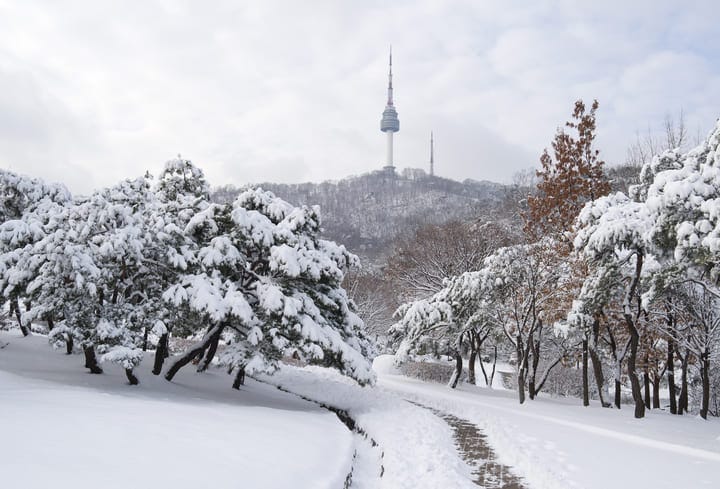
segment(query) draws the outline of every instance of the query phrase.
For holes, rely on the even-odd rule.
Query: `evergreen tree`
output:
[[[30,323],[22,318],[21,300],[27,300],[23,289],[31,276],[28,271],[16,266],[23,249],[40,239],[44,235],[43,226],[56,207],[70,202],[71,198],[70,194],[64,186],[57,184],[49,184],[41,180],[20,175],[0,168],[0,292],[0,306],[9,301],[11,314],[14,314],[23,335],[30,335]],[[52,325],[52,316],[49,320]]]
[[[174,306],[186,305],[201,315],[210,326],[202,340],[177,359],[165,375],[169,379],[193,358],[204,356],[202,367],[206,367],[212,359],[222,335],[227,335],[227,343],[219,362],[242,375],[246,372],[274,370],[283,355],[294,355],[306,360],[333,366],[362,383],[372,382],[374,376],[366,359],[371,345],[365,337],[363,323],[354,312],[350,301],[340,284],[348,268],[357,264],[357,258],[335,243],[319,239],[320,225],[319,209],[304,206],[298,209],[262,189],[247,189],[230,205],[213,204],[192,217],[185,231],[196,242],[198,270],[184,276],[163,295]]]

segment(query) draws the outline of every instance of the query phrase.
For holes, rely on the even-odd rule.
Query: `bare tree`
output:
[[[678,292],[681,299],[677,303],[680,310],[679,317],[683,319],[681,324],[676,324],[672,330],[665,330],[667,334],[671,335],[680,347],[686,350],[685,357],[691,353],[698,363],[702,385],[702,395],[700,413],[701,417],[707,419],[711,394],[711,364],[720,358],[720,299],[699,284],[685,284]],[[688,362],[689,359],[684,358],[683,363]]]
[[[657,132],[652,130],[649,124],[645,133],[641,135],[639,131],[636,134],[636,139],[628,149],[625,164],[637,168],[639,173],[639,168],[643,165],[649,162],[656,156],[669,149],[678,149],[682,151],[686,149],[687,144],[690,142],[683,109],[679,109],[677,118],[668,113],[664,119],[661,131]]]
[[[398,305],[392,292],[392,284],[383,274],[371,269],[366,270],[355,270],[347,274],[344,280],[343,285],[357,308],[357,313],[363,320],[369,333],[377,337],[386,335],[388,329],[393,323],[393,314]]]
[[[386,272],[396,286],[396,294],[400,295],[404,302],[431,295],[442,289],[444,280],[468,271],[478,270],[482,266],[483,260],[499,247],[507,245],[512,241],[512,233],[500,224],[491,222],[483,223],[466,223],[458,221],[454,221],[441,225],[433,225],[422,228],[413,236],[398,243],[394,252],[388,260]]]

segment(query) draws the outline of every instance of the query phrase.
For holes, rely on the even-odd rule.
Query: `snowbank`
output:
[[[398,374],[400,373],[395,364],[396,360],[395,355],[384,354],[378,356],[373,360],[372,369],[378,374]]]
[[[285,367],[275,375],[262,377],[264,381],[270,382],[299,394],[347,411],[364,431],[377,442],[384,456],[379,461],[383,476],[379,478],[378,467],[368,469],[376,472],[370,477],[364,477],[365,487],[395,489],[476,488],[470,479],[471,468],[461,459],[456,449],[451,428],[443,421],[429,411],[410,404],[393,395],[375,388],[361,388],[354,382],[329,369],[308,367],[303,369]],[[386,361],[380,359],[380,366]]]

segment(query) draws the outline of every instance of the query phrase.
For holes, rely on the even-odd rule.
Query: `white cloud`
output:
[[[384,139],[378,127],[384,100],[387,44],[394,46],[396,100],[402,127],[395,140],[398,166],[426,166],[429,130],[436,132],[438,174],[457,178],[509,180],[514,171],[536,164],[540,153],[569,115],[575,98],[600,99],[598,142],[608,162],[620,162],[636,131],[683,107],[690,127],[708,128],[718,114],[718,42],[712,21],[720,10],[712,2],[527,2],[421,1],[381,2],[321,1],[211,2],[152,0],[134,3],[94,1],[0,1],[0,165],[67,183],[73,190],[85,192],[118,179],[160,169],[162,162],[180,152],[204,167],[213,184],[333,179],[378,168],[384,160]]]

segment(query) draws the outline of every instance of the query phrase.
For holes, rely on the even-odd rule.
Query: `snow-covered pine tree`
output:
[[[399,309],[400,320],[390,331],[403,339],[398,351],[400,359],[427,341],[444,341],[445,345],[451,337],[456,343],[456,374],[459,375],[462,362],[460,348],[464,338],[472,339],[473,334],[483,337],[496,331],[501,332],[513,346],[517,362],[519,397],[521,404],[525,399],[525,383],[529,384],[531,399],[542,389],[549,373],[559,362],[566,352],[562,339],[548,336],[544,317],[547,313],[546,308],[554,296],[560,293],[568,277],[567,268],[556,256],[550,243],[543,241],[530,245],[518,245],[499,249],[485,260],[483,267],[477,271],[464,273],[447,281],[444,288],[430,299],[407,304]],[[549,348],[553,350],[550,362],[544,356]],[[545,369],[537,378],[541,365]]]
[[[654,273],[651,290],[645,302],[664,297],[666,302],[677,294],[681,304],[672,304],[668,311],[684,310],[690,324],[684,324],[675,317],[666,323],[665,331],[672,341],[686,349],[685,356],[693,354],[700,366],[703,389],[700,413],[705,418],[709,410],[711,362],[717,361],[717,345],[716,320],[712,311],[720,294],[720,289],[717,285],[720,274],[720,189],[720,120],[700,145],[684,154],[672,149],[656,157],[642,168],[642,183],[634,191],[640,197],[644,197],[645,204],[654,217],[648,239],[659,262],[658,270]],[[688,360],[684,358],[683,363],[683,389],[679,412],[687,408],[686,372]]]
[[[657,264],[648,245],[647,237],[654,218],[644,203],[634,201],[619,192],[587,203],[577,220],[578,233],[574,241],[575,248],[589,261],[590,273],[583,285],[579,298],[575,301],[569,320],[570,324],[586,327],[615,294],[621,294],[623,315],[629,339],[627,350],[627,366],[635,407],[635,417],[642,418],[646,413],[636,369],[637,352],[640,340],[640,330],[638,325],[643,309],[642,297],[646,290],[649,273]]]
[[[94,345],[90,334],[96,323],[99,311],[96,283],[100,278],[101,271],[96,262],[88,239],[95,234],[90,224],[91,208],[89,201],[74,203],[53,209],[44,228],[44,236],[30,247],[25,247],[17,264],[18,269],[26,270],[31,278],[25,289],[32,305],[26,316],[30,322],[48,312],[58,319],[59,325],[51,331],[50,340],[56,344],[63,339],[71,350],[71,343],[79,342],[85,351],[87,367],[94,373],[102,373],[95,356]]]
[[[462,363],[461,350],[463,340],[466,334],[465,325],[456,318],[452,306],[445,301],[447,289],[443,289],[428,299],[421,299],[401,305],[395,313],[399,320],[387,331],[397,344],[397,349],[395,355],[395,362],[400,363],[406,361],[411,354],[433,351],[453,352],[455,359],[455,368],[452,376],[448,382],[448,387],[455,388],[460,380],[462,372]]]
[[[357,263],[357,258],[335,243],[319,239],[320,225],[319,209],[304,206],[298,209],[262,189],[247,189],[241,193],[232,205],[212,204],[191,219],[185,231],[198,244],[197,261],[201,266],[195,273],[187,274],[165,293],[166,300],[177,307],[185,304],[203,316],[209,325],[202,340],[177,359],[165,375],[170,381],[177,371],[195,357],[204,356],[202,368],[211,361],[222,334],[229,340],[219,358],[221,364],[237,371],[239,376],[256,371],[272,371],[284,354],[333,366],[361,383],[372,382],[374,377],[367,359],[370,345],[363,331],[363,323],[353,311],[346,293],[340,285],[347,268]]]
[[[153,237],[145,246],[143,273],[136,279],[142,281],[143,294],[146,299],[136,313],[142,313],[147,325],[152,324],[151,334],[157,338],[153,374],[157,375],[161,373],[165,359],[169,356],[169,341],[174,331],[185,336],[190,336],[203,326],[197,313],[186,306],[171,307],[161,296],[169,287],[178,282],[178,277],[183,274],[193,273],[197,265],[197,242],[185,233],[185,229],[191,218],[208,207],[209,188],[202,170],[188,160],[179,157],[166,162],[155,187],[156,198],[151,206],[146,208],[145,225]]]
[[[20,300],[24,298],[24,288],[30,276],[27,271],[16,266],[23,249],[43,237],[43,224],[53,212],[53,207],[70,202],[71,196],[65,187],[59,184],[49,184],[41,180],[20,175],[0,168],[0,292],[0,306],[9,301],[11,311],[15,316],[22,333],[26,336],[31,332],[30,323],[23,322]],[[49,322],[52,327],[52,317],[48,317]]]
[[[4,169],[0,169],[0,224],[9,220],[19,219],[28,211],[32,211],[35,206],[44,200],[48,200],[58,203],[63,203],[71,201],[71,194],[64,185],[44,182],[43,180],[18,174]]]
[[[155,189],[158,194],[158,198],[164,202],[179,202],[185,199],[199,199],[208,201],[210,196],[210,189],[203,172],[200,168],[193,164],[191,160],[184,159],[179,154],[178,157],[167,161],[161,173],[158,178],[158,182]]]
[[[101,192],[92,200],[97,216],[94,221],[97,226],[97,233],[91,241],[96,262],[102,272],[96,285],[100,307],[98,320],[93,333],[98,350],[102,354],[101,361],[115,363],[123,367],[130,384],[137,384],[138,380],[132,371],[143,359],[142,351],[149,331],[155,324],[162,291],[155,286],[153,275],[147,265],[147,254],[158,238],[156,233],[147,226],[147,217],[155,207],[155,196],[151,189],[151,180],[147,177],[124,181]]]
[[[123,365],[131,383],[137,382],[131,370],[142,357],[135,351],[142,336],[141,324],[134,320],[133,307],[138,301],[138,297],[133,295],[136,276],[143,265],[143,253],[145,242],[153,235],[144,231],[143,210],[153,199],[148,181],[142,178],[122,182],[113,187],[96,192],[89,197],[72,203],[47,209],[42,238],[24,248],[16,267],[27,272],[31,278],[24,288],[32,304],[26,315],[29,321],[51,314],[59,319],[59,327],[52,330],[50,338],[54,343],[65,341],[70,351],[72,343],[79,343],[85,353],[86,365],[93,373],[103,373],[96,358],[96,346],[105,354],[104,360],[115,361]]]
[[[556,255],[554,243],[550,240],[542,240],[536,243],[502,248],[488,258],[480,271],[464,275],[462,281],[455,286],[464,294],[467,303],[475,299],[484,317],[500,330],[515,350],[519,402],[524,403],[526,383],[531,400],[541,391],[551,371],[565,356],[567,348],[563,339],[553,333],[547,320],[551,308],[564,288],[569,276],[568,266]]]

